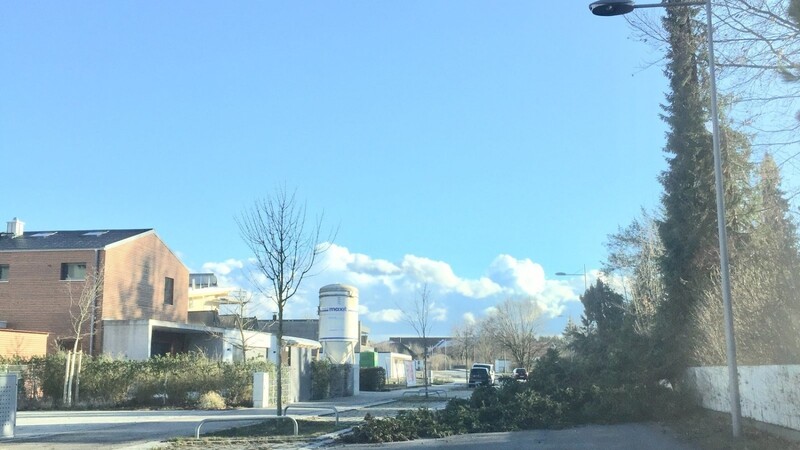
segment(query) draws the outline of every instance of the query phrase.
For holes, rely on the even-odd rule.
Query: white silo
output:
[[[333,363],[340,364],[349,363],[356,364],[354,351],[359,339],[358,312],[358,288],[341,284],[333,284],[322,287],[319,292],[319,340],[322,346],[323,355]]]

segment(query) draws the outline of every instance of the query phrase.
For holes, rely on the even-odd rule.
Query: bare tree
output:
[[[664,289],[660,263],[664,250],[658,230],[657,218],[642,209],[639,217],[634,219],[626,228],[620,228],[617,233],[610,235],[606,244],[609,254],[603,268],[604,274],[621,276],[626,299],[629,303],[629,313],[634,314],[636,332],[642,334],[649,334],[652,330],[658,305],[664,300]]]
[[[71,339],[73,339],[73,350],[67,354],[67,361],[64,382],[63,402],[65,406],[70,406],[79,399],[80,373],[83,353],[82,348],[82,339],[88,334],[85,330],[93,316],[97,300],[102,295],[103,285],[103,273],[98,267],[91,270],[87,270],[83,281],[68,281],[66,287],[70,300],[70,309]],[[76,284],[81,285],[79,293]]]
[[[254,296],[249,292],[242,289],[238,289],[231,294],[232,302],[228,307],[233,309],[233,314],[234,328],[238,331],[239,335],[238,339],[230,343],[236,348],[241,350],[243,361],[247,362],[247,352],[254,347],[248,344],[248,342],[252,336],[248,336],[248,331],[253,329],[257,321],[257,317],[248,317],[250,306],[254,300]]]
[[[454,328],[453,333],[457,348],[457,352],[461,358],[463,358],[466,370],[465,373],[465,378],[468,383],[469,375],[470,361],[474,361],[474,355],[477,336],[476,324],[472,323],[466,323]]]
[[[332,237],[324,244],[320,242],[322,223],[322,216],[309,225],[306,220],[306,205],[299,205],[294,192],[288,194],[285,188],[278,188],[271,197],[256,200],[252,206],[241,214],[236,220],[242,237],[254,255],[254,264],[264,281],[255,286],[260,293],[271,300],[277,308],[278,324],[276,338],[278,343],[277,356],[277,415],[282,415],[283,317],[287,302],[295,295],[303,280],[312,269],[319,255],[329,247]]]
[[[426,282],[417,292],[413,301],[408,308],[401,308],[405,319],[412,327],[422,342],[423,366],[424,371],[423,378],[425,385],[425,391],[426,399],[428,396],[428,387],[429,383],[428,376],[428,360],[430,344],[428,340],[431,332],[434,308],[434,304],[431,299],[430,291]]]
[[[541,309],[530,299],[516,300],[509,299],[498,305],[496,310],[482,321],[482,333],[489,337],[503,349],[508,351],[519,367],[531,368],[535,358],[546,350],[541,343],[537,341],[537,335],[541,327]]]

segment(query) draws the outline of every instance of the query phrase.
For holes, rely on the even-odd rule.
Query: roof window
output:
[[[84,236],[100,236],[104,234],[108,233],[108,231],[90,231],[92,232],[87,232],[82,235]]]
[[[58,232],[39,232],[41,233],[36,233],[30,236],[33,237],[48,237],[53,235],[57,233]]]

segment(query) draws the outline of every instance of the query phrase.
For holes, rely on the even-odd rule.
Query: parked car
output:
[[[515,368],[513,372],[514,376],[514,379],[517,380],[526,381],[528,377],[528,374],[525,368]]]
[[[494,367],[492,364],[484,363],[476,363],[472,366],[473,370],[475,368],[484,368],[488,371],[491,383],[493,386],[496,382],[496,376],[495,372]]]
[[[468,387],[475,387],[480,385],[484,385],[488,386],[492,384],[489,372],[487,368],[483,367],[473,367],[470,371],[468,383]]]

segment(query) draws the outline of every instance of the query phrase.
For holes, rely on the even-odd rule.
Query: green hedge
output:
[[[349,383],[351,371],[353,370],[353,365],[349,364],[333,364],[326,360],[312,361],[311,366],[311,399],[315,400],[353,395],[352,387]]]
[[[359,389],[363,391],[380,391],[386,388],[386,370],[382,367],[371,367],[367,368],[360,368]]]
[[[254,372],[269,372],[274,375],[274,364],[264,360],[230,363],[210,359],[200,353],[189,353],[172,356],[158,356],[145,361],[122,360],[105,357],[84,357],[81,372],[78,405],[87,407],[152,406],[193,407],[201,394],[211,391],[219,393],[225,400],[228,406],[247,406],[252,404],[252,377]],[[65,354],[59,353],[44,357],[0,359],[0,366],[21,365],[19,401],[20,409],[26,409],[61,406],[66,360]]]

